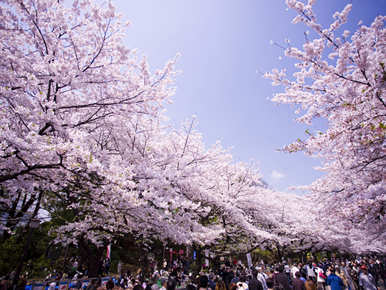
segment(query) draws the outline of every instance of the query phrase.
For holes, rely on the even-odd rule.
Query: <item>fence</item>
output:
[[[101,286],[104,286],[110,278],[112,278],[114,282],[114,284],[117,282],[115,278],[110,277],[106,277],[102,278],[94,278],[74,279],[66,281],[59,281],[59,285],[56,285],[55,289],[58,290],[79,289],[84,289],[90,284],[92,280],[101,280]],[[55,280],[50,280],[52,281],[46,281],[42,282],[34,281],[30,284],[25,287],[25,290],[48,290],[49,287],[51,283],[56,282]],[[81,288],[79,288],[75,286],[79,284],[81,284]]]

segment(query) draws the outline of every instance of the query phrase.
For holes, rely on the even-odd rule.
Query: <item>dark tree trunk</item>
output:
[[[91,247],[90,246],[84,238],[84,234],[79,236],[78,237],[78,243],[79,249],[82,255],[85,259],[85,263],[88,270],[88,277],[92,278],[97,277],[98,277],[98,270],[100,262],[103,252],[107,246],[108,242],[104,242],[102,247],[96,248],[96,251],[92,251]]]
[[[195,267],[194,274],[198,276],[201,270],[202,265],[202,261],[203,255],[201,247],[195,247],[196,255]]]
[[[213,260],[212,259],[213,264],[213,268],[215,271],[213,272],[219,272],[220,268],[220,258],[219,256],[215,256]]]
[[[283,249],[281,249],[279,244],[277,244],[276,247],[276,256],[278,260],[279,264],[282,260],[283,254],[284,250],[283,252],[284,246]]]
[[[305,265],[307,261],[307,253],[303,251],[301,252],[302,256],[302,263]]]
[[[147,257],[146,253],[143,248],[143,244],[142,243],[138,243],[138,251],[140,259],[141,270],[143,275],[141,277],[141,282],[144,282],[145,280],[148,276]]]

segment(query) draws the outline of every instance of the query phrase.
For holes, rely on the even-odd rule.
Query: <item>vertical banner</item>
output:
[[[45,283],[38,282],[37,284],[36,282],[33,288],[33,290],[43,290],[44,286]]]
[[[197,259],[196,258],[196,251],[193,251],[193,260]]]
[[[81,289],[85,289],[90,283],[90,281],[88,280],[83,280],[82,282]]]
[[[110,243],[107,247],[107,249],[106,258],[111,260],[111,245]]]
[[[172,248],[170,248],[170,263],[172,263],[172,252],[173,252]]]
[[[186,246],[186,258],[188,258],[188,246]]]
[[[121,274],[122,268],[122,261],[119,261],[118,266],[118,274]]]
[[[206,250],[204,251],[205,255],[205,264],[208,268],[209,266],[209,259],[208,261],[209,254],[209,250]]]
[[[68,282],[60,282],[59,285],[58,290],[66,290],[68,285]]]
[[[247,253],[247,256],[248,268],[249,270],[252,266],[252,264],[251,253]]]

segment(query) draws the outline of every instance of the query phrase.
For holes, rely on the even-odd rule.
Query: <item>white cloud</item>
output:
[[[274,170],[273,170],[269,177],[270,181],[270,182],[275,183],[279,181],[287,175],[278,172]]]

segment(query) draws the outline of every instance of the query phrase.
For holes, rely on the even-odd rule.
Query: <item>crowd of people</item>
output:
[[[227,264],[223,264],[218,271],[210,271],[207,273],[201,273],[196,278],[186,274],[183,269],[173,268],[168,271],[164,269],[153,273],[151,280],[141,283],[134,278],[123,274],[116,285],[123,289],[136,290],[174,290],[167,288],[168,281],[173,281],[172,285],[181,285],[181,281],[187,281],[184,287],[188,290],[266,290],[270,289],[279,290],[380,290],[379,283],[386,288],[386,265],[384,261],[373,259],[363,259],[365,260],[328,262],[328,260],[317,262],[310,260],[305,264],[295,262],[291,264],[285,262],[274,265],[258,265],[248,268],[239,263],[233,265]]]
[[[373,259],[365,259],[353,261],[340,261],[330,262],[326,260],[318,263],[310,260],[305,264],[295,262],[290,264],[285,262],[273,265],[260,264],[247,268],[240,262],[232,264],[228,261],[215,271],[207,269],[195,277],[190,273],[184,263],[168,265],[164,262],[158,272],[157,266],[151,268],[153,272],[150,279],[144,279],[143,273],[139,271],[136,275],[131,275],[130,271],[114,278],[110,277],[107,283],[103,283],[101,278],[92,279],[89,285],[82,288],[85,290],[173,290],[177,287],[182,287],[188,290],[266,290],[270,289],[277,290],[380,290],[379,283],[386,288],[386,266],[385,261]],[[47,283],[49,290],[55,290],[62,278],[61,273],[56,273],[55,277],[49,277],[54,280]],[[82,289],[81,275],[76,274],[70,278],[73,280],[69,287],[73,289]],[[10,282],[9,277],[5,276],[0,283],[1,290],[9,290]],[[78,266],[76,259],[73,263],[73,268]],[[22,290],[26,287],[17,287]],[[21,280],[26,283],[26,278]]]

